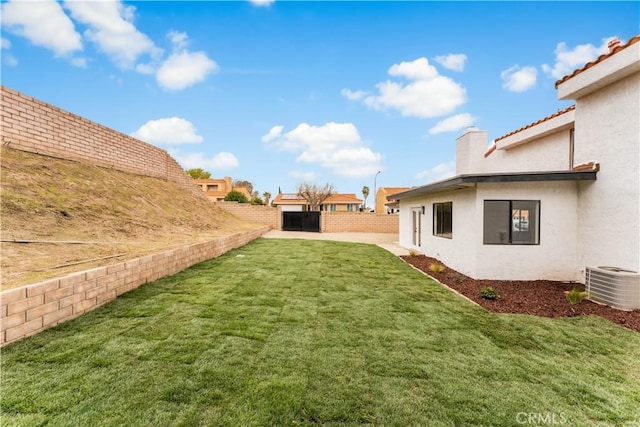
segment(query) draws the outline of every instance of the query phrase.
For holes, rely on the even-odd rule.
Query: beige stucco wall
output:
[[[609,265],[640,271],[640,72],[577,100],[576,117],[575,152],[576,162],[599,161],[600,167],[596,182],[584,182],[579,187],[578,221],[579,225],[578,244],[580,248],[579,264],[583,267]]]
[[[476,159],[474,165],[476,173],[507,172],[550,171],[570,170],[570,129],[563,129],[531,142],[508,149],[498,149],[486,158],[482,157]]]
[[[581,276],[576,260],[577,210],[576,182],[552,182],[542,183],[531,182],[527,183],[503,183],[481,184],[476,188],[436,194],[426,197],[402,200],[400,216],[400,246],[411,248],[438,259],[453,269],[476,279],[521,280],[547,279],[552,280],[579,280]],[[540,200],[540,245],[483,245],[484,200]],[[453,231],[451,239],[432,235],[433,213],[433,203],[453,201]],[[425,214],[422,218],[422,244],[419,248],[412,244],[411,208],[425,206]]]

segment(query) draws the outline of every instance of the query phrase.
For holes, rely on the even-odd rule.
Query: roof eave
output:
[[[406,192],[393,194],[393,198],[398,200],[442,192],[446,192],[464,189],[473,187],[480,183],[534,182],[575,181],[596,180],[597,170],[589,170],[587,171],[560,171],[538,172],[525,172],[490,174],[461,175],[445,180],[412,189]]]
[[[593,65],[576,74],[557,83],[557,95],[559,100],[575,100],[591,93],[601,88],[635,73],[640,72],[640,43],[634,43],[614,55],[608,57],[604,60]]]

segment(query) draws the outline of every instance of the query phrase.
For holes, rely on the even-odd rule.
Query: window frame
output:
[[[539,246],[541,243],[541,226],[540,222],[541,214],[541,200],[523,199],[483,199],[483,245],[514,246]],[[487,242],[485,234],[487,225],[486,214],[486,202],[495,202],[508,203],[508,208],[505,214],[508,222],[508,240],[505,242]],[[514,209],[522,211],[522,208],[514,208],[514,201],[516,204],[521,203],[534,203],[536,208],[535,213],[535,228],[534,233],[532,233],[533,242],[528,242],[514,241],[513,233],[514,233],[513,213]],[[531,218],[527,218],[528,227],[532,224]]]
[[[432,232],[433,236],[452,239],[453,235],[453,201],[448,201],[446,202],[438,202],[432,204]],[[449,222],[448,220],[449,229],[448,233],[445,229],[447,222],[445,219],[446,211],[445,207],[449,205]],[[441,212],[439,213],[439,208],[441,208]]]

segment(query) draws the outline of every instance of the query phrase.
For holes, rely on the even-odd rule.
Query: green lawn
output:
[[[200,426],[302,425],[473,426],[556,425],[578,426],[640,426],[640,335],[595,317],[550,320],[528,316],[490,314],[433,282],[389,253],[375,246],[334,242],[260,239],[252,244],[168,278],[144,286],[91,313],[2,350],[1,425],[94,426]]]

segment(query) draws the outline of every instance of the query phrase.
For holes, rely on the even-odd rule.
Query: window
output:
[[[352,212],[356,210],[355,207],[357,205],[352,204],[348,204],[347,207],[347,211]]]
[[[218,191],[218,185],[216,184],[208,184],[207,187],[207,191]]]
[[[452,238],[452,202],[447,202],[443,203],[433,203],[433,235],[448,238]]]
[[[330,207],[330,209],[332,212],[337,210],[337,205],[335,204],[331,204]]]
[[[484,207],[483,244],[511,244],[534,245],[539,244],[539,231],[540,201],[512,200],[484,200]]]

